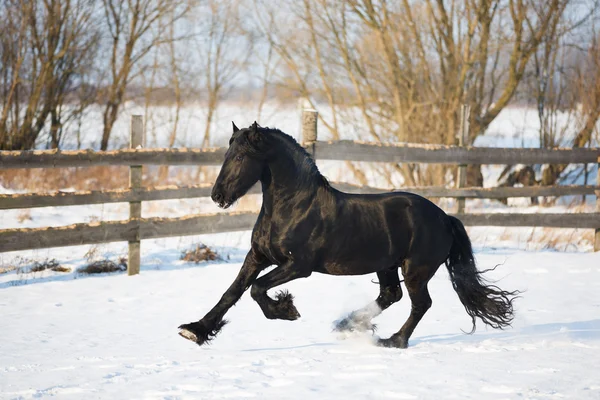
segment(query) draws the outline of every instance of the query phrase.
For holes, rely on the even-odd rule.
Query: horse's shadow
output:
[[[283,351],[294,350],[303,348],[322,347],[327,347],[334,346],[337,344],[334,342],[320,342],[316,343],[302,344],[300,345],[292,346],[270,347],[252,348],[241,350],[244,352],[253,352],[274,351]]]
[[[438,344],[480,344],[488,340],[497,340],[507,342],[519,339],[546,339],[554,337],[559,337],[570,340],[577,341],[581,341],[600,340],[600,319],[592,319],[594,320],[576,321],[563,323],[559,322],[526,326],[518,329],[511,329],[499,332],[481,333],[470,335],[462,333],[452,334],[433,335],[417,337],[410,341],[412,346],[429,343]]]
[[[491,340],[495,340],[509,344],[514,340],[529,339],[543,339],[545,340],[554,336],[573,341],[593,341],[600,340],[600,319],[592,319],[594,320],[576,321],[565,323],[558,322],[526,326],[518,329],[507,330],[500,332],[482,332],[471,335],[463,333],[459,333],[431,335],[416,337],[411,340],[408,350],[421,344],[425,345],[429,344],[440,345],[481,345],[485,342]],[[323,347],[331,347],[340,345],[342,341],[325,341],[321,342],[291,346],[248,348],[241,351],[245,352],[284,351],[306,348]],[[393,350],[404,351],[404,350],[393,349]]]

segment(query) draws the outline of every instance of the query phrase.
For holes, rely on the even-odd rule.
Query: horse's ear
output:
[[[262,140],[262,136],[258,128],[260,128],[259,127],[256,121],[251,125],[251,126],[249,130],[248,137],[249,141],[253,144],[257,144]]]
[[[235,132],[239,131],[239,129],[232,120],[233,129],[233,133],[237,133]]]

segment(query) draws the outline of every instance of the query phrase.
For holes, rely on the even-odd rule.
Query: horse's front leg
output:
[[[258,303],[266,317],[272,319],[294,320],[300,317],[300,315],[293,303],[293,297],[288,291],[282,291],[276,294],[276,301],[267,295],[267,291],[272,288],[278,286],[295,279],[308,277],[312,274],[311,264],[290,260],[284,264],[271,271],[257,280],[252,284],[251,293],[252,298]]]
[[[252,249],[247,255],[243,264],[235,280],[223,295],[219,301],[201,320],[179,326],[181,336],[195,342],[199,345],[209,341],[217,335],[226,322],[223,318],[227,311],[236,303],[255,280],[259,273],[269,265],[265,258]]]

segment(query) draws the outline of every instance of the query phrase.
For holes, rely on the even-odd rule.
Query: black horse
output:
[[[442,263],[446,264],[453,286],[472,321],[474,332],[476,316],[491,327],[501,329],[509,326],[513,318],[513,301],[517,292],[508,292],[485,283],[476,267],[470,240],[461,221],[448,215],[429,200],[414,194],[402,192],[360,195],[344,193],[334,189],[320,173],[308,153],[290,136],[278,130],[260,127],[255,123],[248,128],[238,129],[233,123],[233,132],[221,171],[212,191],[212,198],[221,208],[227,208],[244,195],[257,181],[261,181],[263,197],[262,207],[252,234],[251,248],[237,277],[213,309],[198,321],[180,326],[180,335],[201,345],[214,337],[226,322],[223,317],[249,287],[252,295],[268,319],[296,320],[300,315],[293,303],[293,297],[287,291],[278,293],[274,299],[267,294],[268,290],[298,278],[307,278],[314,272],[335,275],[356,275],[376,273],[381,291],[376,300],[362,309],[355,311],[337,324],[337,330],[368,330],[372,328],[370,320],[403,296],[398,272],[400,268],[412,304],[410,316],[399,331],[387,339],[378,339],[378,345],[405,348],[414,329],[432,304],[427,285]],[[259,273],[271,265],[278,266],[258,279]]]

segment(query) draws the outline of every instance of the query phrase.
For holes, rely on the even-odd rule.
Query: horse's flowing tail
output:
[[[481,275],[487,271],[478,271],[473,255],[471,242],[462,222],[457,218],[450,216],[453,239],[453,243],[446,263],[450,276],[452,284],[467,312],[472,320],[473,327],[470,333],[475,332],[477,316],[486,324],[497,329],[509,327],[513,319],[513,302],[520,291],[509,292],[502,290],[496,286],[487,284]]]

